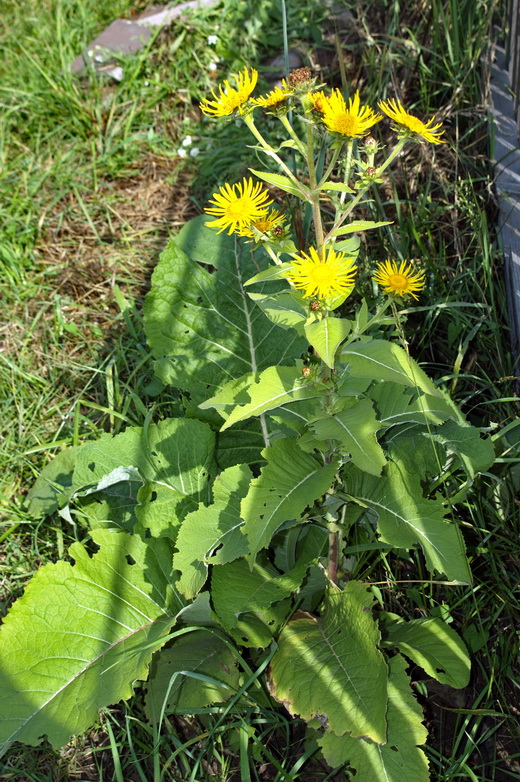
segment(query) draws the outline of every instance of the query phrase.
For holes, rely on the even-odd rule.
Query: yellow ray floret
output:
[[[327,99],[326,94],[322,91],[315,91],[317,92],[307,93],[307,98],[311,105],[311,110],[323,113]]]
[[[226,184],[219,188],[219,192],[213,194],[213,198],[209,202],[215,206],[204,209],[206,213],[216,217],[214,221],[206,223],[207,226],[219,228],[219,233],[229,228],[228,235],[241,230],[250,225],[255,221],[266,216],[268,211],[267,206],[272,203],[267,190],[259,183],[254,183],[252,179],[244,178],[241,183],[232,185]]]
[[[255,69],[251,69],[251,75],[245,67],[243,71],[233,76],[237,88],[232,87],[227,79],[224,82],[224,86],[219,85],[218,92],[212,91],[214,100],[205,100],[200,103],[200,107],[202,112],[207,115],[217,117],[230,115],[236,110],[242,111],[242,108],[255,88],[258,78],[258,73]]]
[[[359,92],[355,93],[354,97],[349,100],[348,107],[339,89],[334,89],[330,96],[325,98],[323,102],[323,108],[317,109],[323,113],[323,121],[329,131],[348,138],[357,138],[366,135],[373,126],[382,119],[381,115],[377,114],[368,106],[361,106]]]
[[[294,90],[290,89],[285,80],[282,80],[282,84],[281,88],[277,86],[270,92],[267,95],[252,99],[252,103],[266,109],[275,109],[282,108],[287,102],[290,97],[294,95]]]
[[[425,284],[425,276],[423,271],[415,272],[413,266],[405,261],[401,261],[399,264],[394,260],[388,260],[377,264],[377,270],[372,277],[376,283],[384,288],[385,292],[390,295],[395,295],[404,296],[408,294],[417,299],[416,293],[422,290]]]
[[[409,113],[405,110],[400,101],[393,99],[389,99],[388,101],[379,103],[379,108],[391,119],[403,128],[410,132],[410,135],[419,137],[429,142],[436,144],[446,143],[438,137],[443,134],[442,123],[438,123],[434,125],[434,118],[425,123]]]
[[[347,296],[353,291],[356,266],[353,258],[347,257],[341,252],[336,253],[333,247],[322,251],[321,258],[315,248],[311,247],[308,254],[304,252],[299,256],[295,256],[287,273],[287,278],[292,286],[303,291],[305,297],[316,297],[320,299],[325,299],[335,296]]]
[[[271,230],[277,226],[281,226],[285,222],[285,218],[279,210],[273,209],[269,213],[252,222],[249,226],[238,231],[239,236],[248,237],[256,237],[257,235],[253,229],[264,234]]]

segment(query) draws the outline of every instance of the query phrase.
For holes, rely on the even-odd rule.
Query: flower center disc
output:
[[[359,129],[357,118],[348,113],[344,113],[337,116],[333,124],[333,130],[346,136],[354,136],[358,135]]]
[[[399,274],[394,274],[388,277],[388,285],[392,287],[395,290],[403,290],[407,289],[408,285],[408,279],[406,276]]]
[[[228,204],[226,208],[226,212],[229,217],[236,219],[242,218],[251,212],[252,205],[251,200],[247,198],[241,197],[235,201]]]

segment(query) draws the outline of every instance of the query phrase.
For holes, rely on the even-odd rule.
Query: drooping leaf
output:
[[[338,736],[350,731],[354,737],[367,736],[382,745],[386,740],[387,669],[383,656],[378,649],[379,631],[371,611],[373,599],[363,584],[351,580],[343,591],[331,588],[327,593],[323,615],[318,618],[299,610],[281,632],[278,649],[271,663],[270,676],[273,694],[293,714],[297,714],[307,721],[319,715]]]
[[[241,502],[241,515],[245,522],[243,530],[248,539],[251,560],[253,561],[260,550],[268,545],[274,533],[283,522],[293,519],[298,519],[307,506],[311,505],[331,487],[338,464],[334,461],[329,464],[322,464],[312,456],[303,452],[295,441],[290,439],[280,439],[262,452],[268,463],[262,469],[260,476],[252,481],[247,495]]]
[[[291,263],[281,263],[281,264],[268,267],[268,268],[256,274],[245,282],[244,285],[247,286],[259,282],[265,282],[275,280],[286,279],[286,273],[291,267]]]
[[[26,499],[28,515],[34,518],[46,516],[51,514],[66,502],[72,491],[72,478],[78,447],[70,447],[61,451],[45,466],[27,495]]]
[[[88,524],[91,529],[101,526],[106,527],[114,527],[131,532],[137,519],[135,512],[138,501],[138,494],[144,482],[136,469],[132,467],[118,467],[91,487],[87,487],[74,492],[70,497],[67,505],[58,512],[71,523],[70,505],[75,504],[75,518],[83,518]]]
[[[341,411],[334,415],[314,421],[310,426],[319,439],[337,439],[351,456],[353,462],[358,468],[374,475],[380,475],[386,461],[383,451],[376,438],[375,434],[380,427],[380,423],[376,418],[371,399],[358,399],[353,406]]]
[[[452,628],[439,618],[428,618],[406,621],[397,615],[389,612],[381,612],[379,616],[382,626],[385,645],[397,647],[401,652],[422,668],[430,675],[442,683],[455,688],[462,688],[468,685],[471,665],[467,650],[462,640]]]
[[[349,333],[351,325],[349,320],[331,317],[326,317],[321,320],[308,323],[305,326],[305,334],[309,342],[326,365],[333,369],[335,361],[335,354],[340,344],[345,340]]]
[[[162,646],[182,604],[176,596],[171,565],[172,552],[166,540],[143,542],[139,536],[109,530],[95,530],[92,535],[100,550],[91,557],[79,542],[69,549],[75,565],[62,561],[42,567],[28,584],[24,596],[15,603],[0,629],[0,752],[5,752],[14,740],[37,745],[45,734],[56,748],[66,743],[72,734],[85,730],[96,720],[99,708],[131,696],[135,681],[147,678],[147,668],[153,652]]]
[[[341,227],[333,232],[332,236],[335,237],[359,231],[365,231],[381,227],[386,225],[390,225],[392,221],[386,221],[378,222],[367,220],[356,220]]]
[[[152,288],[145,301],[145,329],[156,363],[156,371],[163,382],[187,390],[200,401],[215,393],[227,381],[250,372],[260,371],[274,364],[291,363],[304,349],[304,341],[294,332],[287,332],[271,323],[247,294],[243,284],[257,271],[249,250],[234,237],[217,233],[204,225],[204,217],[198,217],[186,224],[178,235],[164,251],[152,277]],[[202,267],[200,263],[209,264],[217,268],[214,274]]]
[[[369,395],[375,401],[381,425],[388,428],[392,426],[412,422],[420,424],[432,423],[441,424],[453,415],[453,411],[450,405],[441,397],[428,394],[412,394],[405,388],[395,383],[386,381],[373,386]]]
[[[381,541],[399,548],[408,548],[419,543],[423,549],[430,572],[445,573],[448,579],[461,583],[471,583],[471,575],[465,554],[465,547],[459,527],[455,524],[445,520],[446,509],[439,499],[432,500],[423,498],[419,477],[414,474],[404,474],[399,466],[390,462],[385,469],[386,474],[377,478],[354,468],[349,472],[347,490],[354,500],[374,510],[378,515],[378,530]]]
[[[256,381],[251,383],[246,389],[250,400],[245,404],[237,404],[227,418],[221,429],[223,431],[239,421],[258,416],[287,402],[305,399],[317,398],[324,395],[325,389],[314,384],[306,384],[299,367],[280,367],[274,366],[265,370],[257,376]],[[204,408],[213,406],[214,402],[221,405],[221,397],[217,396],[208,400],[200,406]]]
[[[146,703],[147,711],[157,723],[161,713],[190,713],[210,705],[228,700],[237,691],[239,684],[239,673],[234,656],[226,643],[217,634],[204,630],[196,630],[176,638],[172,645],[162,651],[156,660],[148,683]]]
[[[430,395],[443,397],[441,393],[414,360],[399,346],[392,342],[374,339],[364,343],[358,342],[348,345],[342,349],[339,355],[340,360],[349,363],[353,376],[369,378],[373,380],[386,380],[413,388],[419,388]]]
[[[327,762],[334,767],[347,763],[350,768],[355,769],[357,778],[362,782],[412,782],[429,782],[428,763],[427,758],[418,746],[426,742],[427,732],[422,722],[423,717],[420,707],[413,697],[408,677],[405,671],[406,663],[402,657],[398,655],[389,660],[388,705],[387,717],[388,725],[388,738],[384,746],[362,739],[356,739],[349,735],[338,736],[332,731],[327,731],[318,741]]]
[[[309,191],[304,185],[295,182],[288,177],[283,175],[260,171],[250,168],[249,170],[256,176],[269,184],[273,185],[304,200],[307,200]]]
[[[209,562],[221,564],[245,555],[248,549],[246,539],[240,532],[243,522],[240,516],[240,501],[247,493],[252,475],[247,465],[236,465],[225,470],[215,481],[213,489],[215,502],[207,507],[201,504],[197,510],[189,514],[184,520],[177,537],[176,545],[177,551],[174,557],[174,567],[181,572],[177,587],[186,598],[193,598],[204,584],[207,577]]]

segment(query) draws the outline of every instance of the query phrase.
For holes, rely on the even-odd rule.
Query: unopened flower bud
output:
[[[318,311],[322,308],[322,304],[319,300],[315,299],[310,302],[309,305],[310,310],[314,312]]]
[[[282,235],[284,230],[282,226],[275,226],[273,229],[273,233],[275,236],[279,236]]]
[[[375,138],[374,137],[369,135],[365,139],[364,145],[368,152],[375,150],[376,147],[377,149],[378,144]]]
[[[376,175],[377,171],[374,167],[368,167],[365,172],[368,177],[373,177]]]
[[[311,368],[306,366],[302,368],[301,373],[303,377],[308,377],[310,376],[312,372]]]

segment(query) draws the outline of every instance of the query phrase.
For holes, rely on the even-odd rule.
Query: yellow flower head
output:
[[[417,300],[416,292],[421,291],[425,284],[424,271],[414,272],[412,265],[402,260],[399,265],[395,260],[387,260],[377,264],[377,270],[372,277],[378,285],[382,286],[387,294],[403,296],[409,294]]]
[[[323,108],[318,109],[323,113],[323,121],[329,131],[348,138],[356,138],[366,135],[373,126],[383,118],[377,114],[369,107],[360,105],[359,91],[349,101],[348,107],[339,89],[335,89],[330,96],[323,101]]]
[[[236,88],[231,87],[228,80],[224,80],[224,88],[220,84],[218,88],[219,92],[212,91],[214,100],[206,100],[200,103],[201,110],[205,115],[218,117],[231,115],[237,108],[242,114],[242,108],[255,88],[258,78],[258,73],[255,69],[251,69],[251,75],[245,67],[244,71],[234,75],[234,79],[236,83]]]
[[[273,209],[269,213],[252,222],[249,226],[238,231],[239,236],[259,238],[254,229],[264,234],[268,232],[277,226],[281,226],[285,222],[285,218],[279,210]]]
[[[307,93],[307,97],[311,105],[311,109],[318,112],[323,113],[325,108],[325,104],[327,100],[327,97],[323,91],[319,91],[311,93]]]
[[[323,257],[320,258],[315,248],[311,247],[308,254],[302,252],[301,256],[295,256],[287,273],[287,279],[293,287],[303,290],[305,297],[316,297],[320,299],[326,299],[333,296],[347,296],[353,291],[356,266],[353,258],[345,258],[344,253],[337,252],[332,248],[323,251]]]
[[[285,80],[282,80],[282,87],[275,86],[273,90],[266,95],[252,100],[253,103],[267,110],[274,110],[274,111],[285,108],[290,97],[294,95],[294,91],[287,84]]]
[[[405,134],[411,137],[419,137],[429,142],[436,144],[446,143],[438,137],[443,134],[442,123],[433,124],[434,120],[433,118],[426,123],[424,123],[420,120],[406,111],[400,102],[394,99],[389,99],[388,101],[379,103],[379,108],[391,119],[403,128],[406,129]]]
[[[214,221],[206,223],[207,226],[219,228],[219,233],[229,228],[228,235],[238,231],[250,225],[255,221],[267,215],[267,207],[272,201],[267,190],[259,183],[254,184],[252,179],[244,178],[242,182],[232,185],[226,184],[219,188],[219,193],[214,193],[210,203],[216,205],[205,209],[205,213],[218,217]]]

